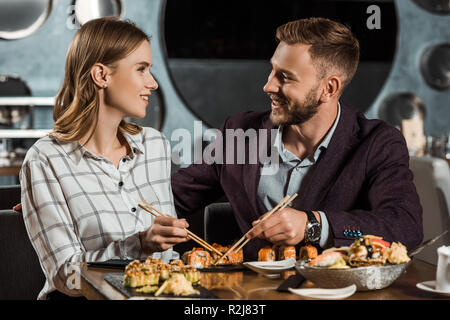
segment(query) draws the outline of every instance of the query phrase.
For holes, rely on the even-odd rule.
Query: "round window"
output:
[[[26,37],[37,31],[46,21],[52,9],[53,1],[51,0],[2,0],[0,3],[0,39],[12,40]]]
[[[123,9],[122,2],[119,0],[75,0],[75,14],[78,22],[82,25],[87,22],[94,19],[110,16],[121,17]]]

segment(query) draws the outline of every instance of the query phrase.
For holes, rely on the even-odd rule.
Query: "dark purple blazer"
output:
[[[335,246],[349,245],[355,238],[350,235],[352,231],[381,236],[388,241],[399,241],[407,246],[409,251],[419,245],[423,239],[422,210],[409,167],[409,156],[405,141],[401,133],[396,129],[379,120],[368,120],[361,112],[357,112],[341,104],[341,117],[327,149],[320,156],[315,165],[312,173],[296,199],[293,207],[300,210],[320,210],[326,214]],[[194,164],[178,171],[172,175],[172,187],[178,216],[184,217],[225,195],[232,207],[237,222],[243,234],[251,228],[251,223],[267,211],[257,194],[262,160],[255,164]],[[267,129],[275,128],[269,118],[270,111],[265,111],[240,113],[227,118],[221,129],[224,138],[226,129]],[[268,242],[258,239],[252,239],[244,248],[245,259],[252,260],[257,257],[257,251]],[[266,143],[269,149],[271,141],[270,129]],[[246,159],[250,159],[246,148]]]

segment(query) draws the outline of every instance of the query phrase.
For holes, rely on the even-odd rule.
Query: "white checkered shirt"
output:
[[[37,299],[45,299],[48,293],[56,289],[70,295],[79,295],[78,291],[68,290],[72,286],[66,284],[68,262],[84,262],[103,261],[111,259],[127,259],[144,258],[140,245],[138,232],[144,231],[150,227],[154,217],[137,206],[143,199],[161,211],[176,218],[170,181],[171,160],[170,155],[170,144],[160,132],[151,128],[143,128],[142,132],[136,135],[124,134],[133,152],[120,160],[118,169],[109,160],[93,154],[77,142],[63,144],[58,140],[47,137],[38,140],[27,153],[20,175],[22,194],[23,217],[27,231],[46,277],[46,282]],[[169,250],[153,255],[166,261],[180,256],[170,248]]]

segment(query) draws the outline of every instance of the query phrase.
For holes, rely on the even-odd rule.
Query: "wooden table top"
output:
[[[201,284],[220,299],[237,300],[302,300],[309,299],[287,292],[280,292],[276,291],[279,285],[284,281],[281,277],[277,279],[270,279],[247,269],[243,271],[221,273],[201,272]],[[403,275],[398,278],[390,287],[384,289],[364,292],[358,292],[346,299],[349,300],[407,300],[450,299],[450,297],[440,296],[427,292],[421,290],[416,287],[416,283],[435,279],[436,266],[427,263],[416,259],[411,264]],[[114,272],[122,272],[121,270],[90,267],[85,262],[81,266],[81,292],[86,298],[94,300],[104,299],[117,300],[124,300],[128,298],[104,280],[104,274]],[[313,282],[305,281],[301,287],[314,287]],[[167,300],[169,298],[159,298]]]

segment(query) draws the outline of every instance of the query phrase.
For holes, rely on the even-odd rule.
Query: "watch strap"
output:
[[[319,222],[316,218],[312,211],[308,210],[303,211],[306,213],[308,220],[308,222],[312,224],[315,223],[319,223]]]

